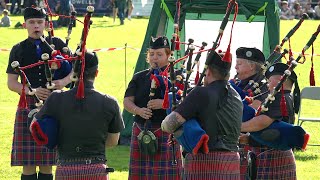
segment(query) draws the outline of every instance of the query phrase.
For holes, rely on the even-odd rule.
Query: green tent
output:
[[[279,20],[278,5],[275,0],[237,0],[238,6],[238,12],[237,21],[241,22],[263,22],[265,23],[263,35],[263,52],[267,57],[279,43]],[[148,68],[149,65],[146,62],[146,53],[151,36],[156,37],[160,35],[165,35],[170,38],[173,33],[173,19],[176,9],[176,0],[155,0],[150,16],[148,27],[138,60],[135,69],[135,73]],[[185,34],[186,30],[184,26],[185,20],[206,20],[221,21],[226,11],[228,4],[228,0],[180,0],[181,4],[179,25],[180,33],[180,41],[185,43]],[[131,137],[131,128],[133,121],[133,116],[124,109],[123,116],[126,125],[126,129],[121,132],[121,137]],[[229,22],[230,24],[234,14],[230,14]],[[180,49],[184,49],[183,44]],[[174,55],[179,56],[180,53]]]

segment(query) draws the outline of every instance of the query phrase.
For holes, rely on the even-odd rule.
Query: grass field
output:
[[[10,179],[20,179],[21,167],[10,167],[10,156],[15,112],[19,96],[7,89],[6,82],[6,75],[5,71],[7,67],[9,52],[5,51],[0,51],[0,118],[0,180]],[[126,68],[124,50],[109,51],[97,52],[100,60],[99,70],[99,75],[96,81],[95,85],[98,90],[116,97],[122,108],[123,95],[125,90],[126,84],[131,79],[139,52],[140,51],[127,48]],[[93,18],[93,24],[89,33],[87,44],[87,49],[118,47],[124,47],[126,43],[131,47],[140,48],[143,41],[148,21],[148,19],[134,19],[131,21],[126,20],[125,25],[121,26],[112,23],[112,19],[107,17],[101,17],[97,18]],[[309,146],[307,152],[295,152],[297,168],[298,179],[320,179],[320,147],[313,146]],[[111,174],[110,178],[115,180],[127,179],[129,156],[129,147],[125,146],[120,146],[107,150],[108,165],[115,168],[116,172]],[[310,21],[306,20],[291,40],[293,52],[300,52],[311,35],[316,29],[320,21]],[[27,37],[27,30],[10,28],[0,28],[0,48],[10,48],[15,44]],[[299,77],[300,89],[309,85],[310,56],[307,56],[307,62],[303,65],[299,65],[296,70]],[[310,123],[307,122],[303,125],[311,136],[310,144],[320,144],[320,123]],[[305,113],[320,117],[320,104],[312,101],[302,103],[305,107]],[[78,22],[77,27],[73,29],[70,42],[70,47],[74,49],[79,42],[82,28]],[[298,21],[281,21],[281,32],[280,36],[282,39],[285,35]],[[316,80],[316,85],[320,85],[320,57],[316,56],[314,60]],[[67,32],[66,28],[55,29],[55,35],[62,38],[66,36]],[[316,41],[315,46],[315,53],[320,55],[320,44],[319,37]],[[22,21],[22,17],[14,16],[12,18],[13,24],[19,21]],[[311,54],[311,48],[306,52]]]

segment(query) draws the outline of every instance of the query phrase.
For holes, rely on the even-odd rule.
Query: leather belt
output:
[[[57,164],[60,165],[74,165],[79,164],[83,165],[98,164],[105,164],[106,160],[103,158],[94,157],[92,158],[79,158],[63,159],[58,159],[58,160]]]

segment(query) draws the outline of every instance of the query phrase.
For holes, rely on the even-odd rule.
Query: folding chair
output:
[[[302,123],[306,121],[315,122],[320,122],[320,118],[318,117],[303,117],[301,116],[302,104],[302,99],[316,100],[320,100],[320,87],[316,87],[312,86],[313,87],[306,87],[302,89],[300,96],[301,100],[300,107],[298,114],[298,120],[297,125],[302,126]],[[320,110],[319,108],[318,110]]]

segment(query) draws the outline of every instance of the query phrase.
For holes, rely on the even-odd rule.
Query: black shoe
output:
[[[120,23],[120,25],[124,25],[124,21],[122,20]]]
[[[21,180],[37,180],[37,174],[27,175],[21,174]]]
[[[53,175],[51,174],[44,174],[39,172],[38,175],[38,180],[53,180]]]

